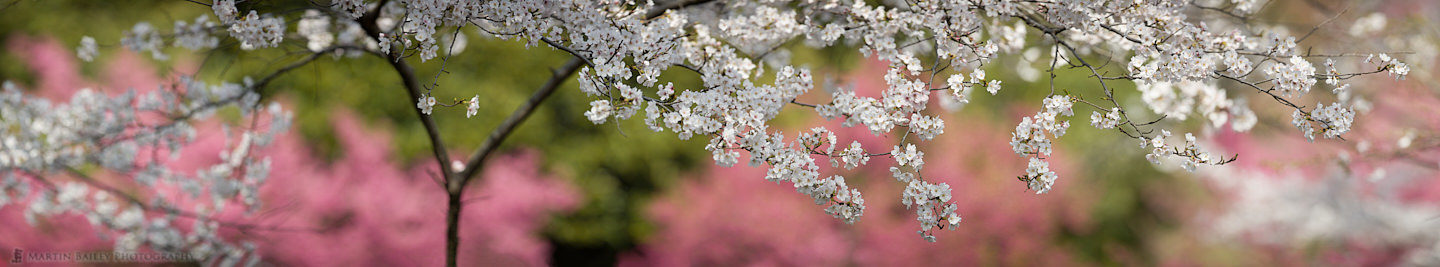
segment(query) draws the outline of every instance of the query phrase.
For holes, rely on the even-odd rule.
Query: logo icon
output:
[[[10,262],[10,263],[14,264],[18,264],[23,263],[23,250],[18,248],[17,248],[13,250],[13,257]]]

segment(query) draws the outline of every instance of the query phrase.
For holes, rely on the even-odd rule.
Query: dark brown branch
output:
[[[437,160],[437,164],[441,171],[443,177],[448,181],[452,179],[454,172],[446,166],[451,162],[440,137],[438,127],[431,116],[425,114],[418,108],[414,110],[420,118],[422,123],[426,130],[427,136],[430,140],[433,152]],[[422,87],[413,70],[406,61],[392,56],[387,60],[403,81],[404,87],[409,95],[409,99],[419,99],[423,93],[421,91]]]
[[[419,116],[431,142],[433,152],[437,160],[437,164],[445,180],[449,181],[454,173],[447,165],[451,162],[440,137],[438,127],[431,116],[426,115],[419,109],[415,109],[417,116]],[[386,59],[399,75],[408,94],[410,99],[420,99],[422,95],[422,87],[411,66],[398,55],[391,54],[385,51],[374,53]],[[378,39],[381,33],[377,23],[378,12],[369,12],[356,20],[370,37]],[[381,1],[379,5],[384,6],[387,1]]]
[[[520,107],[494,130],[482,145],[470,158],[462,170],[452,170],[446,165],[451,163],[438,132],[438,128],[431,117],[416,111],[425,127],[440,168],[445,179],[448,198],[446,241],[446,266],[457,266],[459,217],[464,203],[462,197],[465,187],[483,168],[485,159],[496,150],[501,142],[513,132],[515,128],[529,116],[541,102],[553,93],[555,89],[577,71],[585,62],[584,58],[578,56],[552,72],[552,78],[526,103]],[[402,79],[411,99],[419,99],[421,94],[419,81],[415,77],[414,70],[403,59],[403,55],[389,53],[389,51],[376,52],[386,58]],[[645,14],[645,19],[651,19],[663,15],[666,11],[710,2],[714,0],[682,0],[656,6]],[[371,38],[379,39],[381,32],[377,24],[378,12],[370,12],[356,20]],[[386,1],[381,0],[380,6],[384,6]]]
[[[581,58],[575,57],[557,69],[553,70],[552,77],[532,95],[530,99],[519,107],[497,127],[490,134],[477,151],[469,157],[463,170],[457,175],[460,179],[452,181],[447,185],[447,190],[456,191],[457,187],[461,187],[476,175],[483,168],[484,160],[496,150],[501,142],[513,132],[517,126],[532,114],[539,104],[554,93],[556,89],[582,66],[583,62]]]
[[[519,124],[525,121],[544,100],[554,93],[557,88],[583,65],[583,61],[579,57],[573,58],[559,69],[553,70],[551,79],[535,93],[532,97],[492,131],[480,148],[470,157],[464,168],[453,176],[446,179],[446,189],[448,194],[447,205],[447,266],[455,266],[459,242],[458,232],[459,228],[459,220],[465,200],[462,199],[465,187],[484,169],[485,160],[496,151],[505,138],[512,134]]]
[[[415,109],[416,114],[421,120],[431,144],[439,170],[447,184],[448,204],[447,219],[447,238],[446,261],[447,266],[456,266],[456,254],[458,250],[458,223],[459,209],[461,205],[459,190],[448,184],[455,184],[459,182],[455,177],[456,172],[447,166],[451,161],[440,136],[438,127],[431,116],[425,114],[419,109]],[[384,58],[395,70],[402,80],[406,91],[411,99],[419,100],[422,95],[420,82],[415,75],[413,68],[398,54],[392,54],[387,51],[383,51],[375,53]],[[379,39],[380,33],[379,28],[376,24],[376,12],[370,12],[358,19],[363,29],[373,38]]]

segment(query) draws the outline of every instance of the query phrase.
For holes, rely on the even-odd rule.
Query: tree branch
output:
[[[454,171],[445,166],[451,162],[439,134],[439,129],[432,117],[425,114],[419,109],[414,110],[425,128],[443,178],[448,182],[454,175]],[[386,51],[373,52],[385,59],[395,70],[401,79],[410,99],[421,99],[421,86],[412,67],[398,55],[391,54]],[[369,12],[356,20],[369,36],[378,40],[381,33],[377,23],[378,12]],[[381,1],[379,5],[383,6],[388,1]]]
[[[437,164],[441,171],[442,177],[447,181],[452,180],[455,172],[446,166],[451,162],[440,135],[438,127],[431,116],[424,114],[418,107],[415,111],[425,128],[428,137],[431,143],[433,152],[437,160]],[[415,75],[413,68],[409,66],[407,62],[391,55],[387,60],[395,70],[402,80],[405,88],[411,99],[419,99],[422,95],[420,82]]]
[[[454,192],[456,186],[463,186],[483,168],[484,160],[498,148],[499,144],[514,131],[516,127],[532,114],[539,104],[555,92],[557,88],[583,65],[583,59],[575,57],[557,69],[553,70],[552,77],[539,89],[532,95],[530,99],[519,107],[492,132],[477,151],[469,157],[464,169],[456,176],[460,178],[458,184],[453,180],[446,188]]]
[[[446,254],[447,266],[456,266],[456,262],[459,242],[458,232],[459,226],[459,220],[464,202],[463,197],[465,186],[473,180],[483,168],[486,159],[498,148],[500,143],[534,112],[540,103],[553,94],[560,85],[576,72],[583,62],[580,58],[573,58],[559,69],[553,70],[551,79],[532,95],[530,99],[519,107],[499,125],[490,134],[478,150],[470,156],[464,168],[452,177],[446,179],[446,188],[448,195],[447,224],[447,249]]]
[[[485,159],[496,150],[501,142],[513,132],[515,128],[532,114],[537,106],[547,98],[585,63],[585,58],[576,57],[552,72],[552,78],[526,102],[496,128],[478,150],[471,156],[462,170],[453,171],[445,165],[451,163],[438,132],[438,128],[431,117],[416,110],[424,125],[445,181],[448,198],[446,242],[446,266],[456,266],[459,241],[458,232],[459,226],[458,222],[464,202],[462,198],[464,188],[483,168]],[[402,55],[391,54],[388,50],[374,53],[386,58],[400,76],[411,99],[419,99],[421,95],[421,86],[415,76],[414,71],[403,59]],[[682,0],[656,6],[645,14],[646,20],[663,15],[665,11],[706,3],[714,0]],[[378,40],[381,33],[376,23],[378,12],[370,12],[356,20],[369,36]],[[387,2],[382,0],[381,7]]]
[[[424,114],[418,107],[415,111],[425,129],[437,162],[437,166],[447,184],[446,189],[448,197],[447,224],[447,239],[446,266],[456,266],[456,254],[458,250],[458,218],[461,205],[460,196],[462,192],[456,184],[464,185],[459,179],[455,179],[457,173],[447,166],[451,161],[440,136],[438,127],[431,116]],[[391,54],[385,51],[375,53],[385,59],[395,70],[402,80],[410,99],[420,99],[422,94],[420,82],[415,75],[412,67],[399,55]],[[369,14],[359,19],[363,27],[372,38],[378,38],[380,33],[373,16]]]

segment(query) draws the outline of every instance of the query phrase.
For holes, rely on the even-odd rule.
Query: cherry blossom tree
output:
[[[1193,169],[1232,162],[1237,156],[1209,153],[1196,143],[1208,133],[1187,132],[1186,121],[1246,132],[1259,122],[1251,105],[1274,105],[1288,109],[1299,136],[1342,140],[1354,124],[1355,110],[1370,103],[1352,93],[1351,78],[1373,75],[1404,79],[1411,67],[1390,54],[1301,46],[1320,26],[1296,31],[1253,19],[1275,1],[1237,0],[1086,1],[970,0],[937,1],[775,0],[731,1],[538,0],[534,1],[358,0],[313,1],[298,9],[271,10],[247,0],[190,1],[210,14],[177,21],[169,32],[147,22],[135,23],[120,40],[79,39],[75,57],[91,61],[110,42],[163,61],[179,48],[197,52],[234,46],[243,51],[276,50],[304,53],[303,57],[239,81],[205,81],[187,77],[163,88],[112,95],[82,89],[63,104],[27,95],[8,82],[0,99],[0,173],[4,173],[0,199],[27,203],[29,217],[71,212],[92,216],[97,224],[125,234],[116,240],[116,250],[150,249],[191,252],[223,263],[254,249],[215,236],[215,227],[266,227],[228,224],[210,216],[234,208],[257,207],[256,191],[268,178],[270,161],[258,153],[289,127],[292,115],[264,97],[278,92],[268,86],[275,78],[317,60],[351,60],[361,57],[382,57],[400,78],[426,131],[447,197],[447,265],[456,265],[463,196],[499,145],[563,84],[573,80],[591,101],[584,116],[597,125],[641,117],[650,130],[675,134],[680,140],[703,137],[716,165],[732,166],[742,161],[766,169],[763,179],[792,186],[841,222],[854,223],[866,213],[865,198],[840,175],[821,177],[822,165],[847,169],[868,165],[875,158],[893,158],[889,173],[902,186],[901,203],[915,213],[919,237],[935,242],[935,230],[963,228],[950,185],[920,174],[925,165],[925,144],[947,130],[943,116],[985,96],[1041,90],[1035,114],[1021,118],[1011,134],[1010,148],[1029,167],[1015,172],[1022,185],[1037,194],[1052,192],[1059,176],[1049,167],[1055,140],[1065,136],[1078,109],[1091,109],[1089,125],[1136,141],[1151,162]],[[463,90],[425,81],[411,64],[439,64],[441,74],[468,30],[574,56],[551,73],[530,98],[490,132],[481,147],[463,159],[452,159],[431,115],[440,111],[475,115],[486,99],[481,91],[467,99],[444,100],[433,97],[439,90]],[[792,50],[837,47],[888,62],[885,91],[874,97],[815,79],[810,69],[790,62]],[[167,169],[162,161],[179,157],[180,147],[194,140],[193,122],[233,108],[241,119],[223,130],[232,137],[221,163],[189,172]],[[986,73],[1001,56],[1031,52],[1046,65],[1049,87],[1014,88]],[[786,133],[770,125],[782,112],[811,115],[900,140],[892,145],[866,146],[855,140],[842,140],[828,126]],[[123,174],[146,186],[179,188],[179,194],[133,197],[97,180],[82,178],[92,168]],[[1077,74],[1095,82],[1088,87],[1056,88],[1056,76]],[[177,198],[209,199],[208,203],[186,207],[173,205]],[[1139,94],[1142,106],[1122,104],[1122,94]],[[182,228],[169,224],[176,216],[194,220],[195,226]],[[700,80],[701,86],[686,89],[675,80]],[[53,181],[56,173],[82,176],[72,181]],[[1119,92],[1133,83],[1135,92]],[[953,132],[965,125],[950,123]]]

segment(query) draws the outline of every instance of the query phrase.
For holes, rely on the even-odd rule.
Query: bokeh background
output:
[[[951,184],[964,221],[959,229],[936,233],[939,243],[925,243],[917,234],[913,214],[897,201],[902,187],[888,176],[889,159],[877,158],[866,168],[840,172],[868,196],[866,215],[855,225],[839,223],[789,186],[764,181],[761,167],[715,167],[699,138],[681,142],[673,134],[651,132],[637,119],[595,126],[583,117],[588,101],[570,80],[510,137],[473,189],[462,220],[461,263],[481,265],[700,265],[903,266],[926,265],[1439,265],[1440,252],[1440,99],[1434,73],[1440,6],[1431,1],[1295,1],[1274,2],[1253,19],[1301,33],[1335,16],[1300,46],[1336,53],[1395,52],[1415,69],[1404,82],[1377,75],[1354,80],[1358,92],[1373,103],[1346,140],[1306,141],[1289,123],[1289,112],[1243,88],[1221,84],[1232,95],[1245,95],[1260,117],[1259,127],[1242,135],[1195,120],[1164,122],[1188,131],[1208,133],[1206,148],[1240,158],[1233,164],[1190,172],[1148,163],[1133,139],[1089,127],[1084,115],[1092,110],[1078,105],[1071,132],[1059,141],[1053,167],[1061,178],[1051,193],[1037,196],[1016,179],[1026,165],[1008,146],[1009,134],[1020,118],[1036,111],[1047,85],[1045,45],[1033,51],[1011,51],[986,69],[1006,87],[997,97],[980,94],[962,110],[945,115],[948,132],[925,145],[928,163],[923,175]],[[273,158],[273,174],[262,189],[262,210],[236,220],[308,229],[303,231],[225,230],[226,236],[254,244],[265,262],[281,265],[437,265],[443,262],[445,193],[435,182],[429,143],[396,74],[377,57],[319,60],[274,81],[269,98],[296,113],[295,128],[263,153]],[[236,81],[305,55],[303,42],[285,42],[279,50],[243,52],[223,37],[220,49],[200,54],[171,48],[172,61],[156,61],[118,46],[121,32],[144,20],[165,29],[175,20],[188,20],[211,10],[185,1],[0,1],[0,79],[16,82],[36,95],[62,101],[82,87],[114,94],[129,89],[150,90],[191,74],[208,81]],[[450,150],[461,156],[478,147],[488,132],[533,92],[568,55],[561,51],[482,36],[471,28],[440,76],[440,61],[417,62],[417,74],[440,85],[435,94],[440,101],[485,96],[478,117],[464,118],[462,109],[440,109],[434,114]],[[62,215],[27,224],[18,205],[0,206],[0,246],[57,251],[110,251],[114,238],[91,227],[82,216]],[[849,47],[811,49],[797,43],[788,58],[792,64],[812,68],[820,84],[851,87],[862,95],[879,95],[886,63],[864,58]],[[826,124],[843,140],[859,140],[866,147],[889,147],[898,137],[877,136],[802,112],[789,112],[775,124],[788,131]],[[200,123],[200,135],[174,167],[184,170],[218,162],[225,138],[203,130],[220,128],[226,118]],[[1098,86],[1080,70],[1058,69],[1055,87],[1082,93]],[[91,64],[77,60],[74,50],[82,35],[99,39],[101,56]],[[1132,110],[1145,110],[1131,83],[1119,82],[1117,97]],[[303,2],[260,1],[250,8],[288,11],[307,5]],[[680,72],[665,74],[681,88],[698,87],[698,79]],[[1353,29],[1358,21],[1378,15],[1387,21],[1379,30]],[[1334,97],[1318,89],[1300,101],[1311,103]],[[812,103],[829,99],[818,90],[805,96]],[[1033,31],[1029,41],[1042,43]]]

